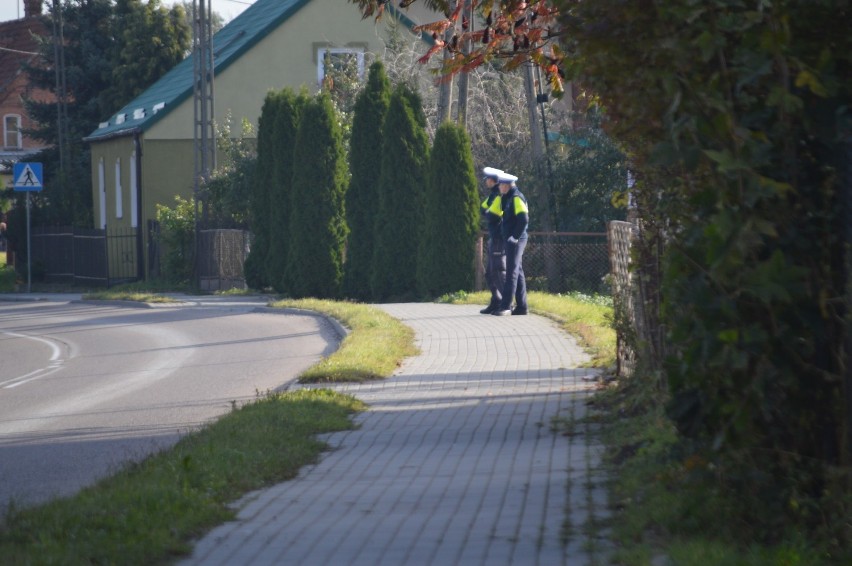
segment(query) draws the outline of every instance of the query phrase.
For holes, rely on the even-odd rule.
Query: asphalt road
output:
[[[148,309],[75,302],[13,302],[0,300],[0,517],[11,502],[20,507],[40,503],[54,497],[71,495],[127,464],[174,444],[180,436],[231,410],[232,404],[253,400],[259,393],[286,388],[302,371],[338,347],[339,333],[329,322],[319,316],[265,312],[262,299],[213,297],[181,305]]]

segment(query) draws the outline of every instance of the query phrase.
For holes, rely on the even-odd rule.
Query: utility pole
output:
[[[209,178],[216,165],[216,149],[214,125],[214,67],[212,43],[212,24],[210,16],[210,0],[193,0],[194,26],[193,49],[194,89],[194,137],[195,159],[194,194],[197,206],[201,200],[203,220],[207,223],[208,209],[207,196],[203,194],[202,183]]]
[[[214,68],[212,42],[212,25],[210,15],[211,0],[193,0],[193,49],[194,137],[194,178],[193,193],[195,204],[195,246],[194,271],[196,283],[200,284],[200,252],[199,225],[201,221],[206,226],[208,219],[208,207],[207,196],[202,185],[208,179],[215,168],[216,150],[214,123]]]
[[[53,14],[52,18],[54,53],[54,65],[56,85],[57,123],[57,146],[59,157],[59,172],[60,182],[64,184],[64,178],[68,148],[67,104],[66,95],[67,89],[65,68],[63,8],[58,0],[52,0]]]
[[[844,172],[841,183],[841,188],[843,212],[842,225],[844,229],[845,250],[841,251],[844,255],[844,274],[843,281],[845,285],[845,307],[844,311],[845,325],[842,366],[844,374],[844,383],[846,402],[845,442],[844,450],[846,455],[840,460],[848,467],[852,463],[852,134],[847,133],[845,141],[841,147],[841,156],[845,151],[845,158],[840,162],[845,162]]]
[[[552,177],[545,136],[546,128],[544,103],[548,100],[546,94],[537,89],[534,75],[535,69],[535,64],[529,61],[524,66],[524,84],[527,101],[528,120],[529,119],[533,161],[540,178],[545,178],[540,187],[541,198],[540,203],[544,205],[544,209],[537,212],[536,217],[541,219],[542,232],[552,232],[556,221],[553,217],[554,209],[551,187]],[[545,270],[548,281],[555,285],[558,280],[558,270],[557,259],[553,253],[545,253]],[[553,249],[552,237],[548,235],[544,240],[545,250]],[[540,104],[541,115],[541,128],[539,125],[537,113]]]
[[[524,88],[526,95],[528,117],[532,147],[532,157],[535,162],[539,163],[545,155],[542,132],[538,122],[537,111],[537,96],[534,77],[534,63],[526,62],[523,67]]]

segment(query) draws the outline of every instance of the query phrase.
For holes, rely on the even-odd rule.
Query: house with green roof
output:
[[[379,22],[361,18],[357,5],[341,0],[258,0],[213,36],[214,101],[214,121],[219,125],[228,114],[237,125],[244,117],[256,126],[267,91],[289,87],[297,89],[304,85],[312,92],[317,91],[323,79],[325,54],[347,54],[358,59],[360,72],[364,72],[364,55],[369,52],[381,54],[394,26],[410,29],[415,23],[408,15],[391,8]],[[156,204],[172,206],[177,195],[188,199],[193,193],[195,164],[194,135],[196,108],[193,95],[194,70],[192,57],[188,57],[135,99],[100,124],[85,140],[90,142],[95,228],[139,228],[146,243],[149,220],[156,219]]]

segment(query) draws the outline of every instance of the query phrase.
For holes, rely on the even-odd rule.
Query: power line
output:
[[[35,52],[31,52],[13,49],[12,48],[0,47],[0,51],[2,51],[16,53],[28,55],[39,55],[39,53]]]

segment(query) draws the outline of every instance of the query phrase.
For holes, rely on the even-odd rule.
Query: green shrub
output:
[[[160,204],[156,205],[157,219],[160,225],[160,240],[162,247],[161,253],[163,276],[168,280],[175,283],[184,283],[190,281],[193,275],[195,258],[195,224],[196,212],[194,199],[185,200],[180,197],[175,197],[175,207],[171,208]]]
[[[379,155],[382,147],[382,130],[390,99],[390,86],[381,61],[371,64],[367,86],[359,95],[355,103],[349,159],[351,177],[346,199],[346,212],[350,233],[347,244],[344,280],[344,292],[348,297],[366,301],[371,295],[370,287],[376,226],[376,207],[379,179],[381,171]]]
[[[407,86],[399,85],[393,90],[383,130],[383,143],[381,155],[381,172],[378,189],[378,207],[376,235],[371,282],[373,300],[410,300],[416,296],[417,288],[416,276],[417,268],[418,239],[421,235],[421,226],[424,219],[422,207],[429,147],[420,97]]]
[[[269,228],[268,254],[266,268],[270,284],[280,293],[287,293],[291,287],[290,274],[288,270],[292,229],[291,224],[294,220],[291,209],[291,201],[294,190],[294,154],[301,113],[308,100],[308,95],[304,92],[297,95],[290,89],[284,89],[275,96],[271,113],[273,125],[271,160],[272,164],[268,200],[265,204],[270,215]]]
[[[342,141],[342,137],[335,110],[328,93],[322,93],[305,105],[302,110],[295,142],[293,176],[290,205],[291,216],[288,261],[289,289],[295,297],[335,298],[341,295],[344,248],[348,230],[345,218],[345,196],[348,180],[348,173]]]
[[[269,243],[271,236],[272,209],[270,202],[272,191],[274,162],[278,157],[274,151],[274,118],[275,100],[279,93],[273,91],[266,94],[258,121],[257,144],[257,160],[254,177],[249,197],[249,220],[252,237],[250,252],[245,262],[244,271],[249,288],[262,289],[270,285],[270,279],[267,273],[266,264],[269,252]]]
[[[470,141],[463,127],[446,121],[438,128],[430,155],[426,190],[424,195],[422,211],[423,225],[419,246],[417,267],[419,291],[422,296],[429,298],[460,290],[473,291],[474,275],[475,242],[479,231],[479,211],[477,182],[470,149]]]

